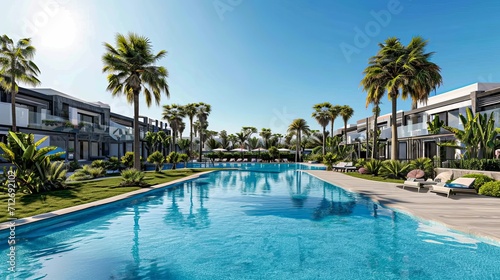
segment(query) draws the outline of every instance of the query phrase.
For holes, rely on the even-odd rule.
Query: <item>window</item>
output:
[[[66,118],[64,119],[69,119],[69,105],[65,103],[63,103],[61,115],[61,117]]]

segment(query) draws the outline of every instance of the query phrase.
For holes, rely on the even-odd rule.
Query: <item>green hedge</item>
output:
[[[488,182],[483,185],[479,190],[479,194],[483,195],[496,197],[500,197],[500,181],[494,181],[492,182]]]
[[[453,160],[449,162],[449,167],[451,168],[462,169],[474,170],[495,171],[500,171],[500,160],[496,159],[479,159],[473,158],[475,159],[469,159]]]
[[[494,179],[487,176],[483,174],[467,174],[462,176],[462,177],[469,178],[475,178],[475,180],[473,184],[473,187],[479,192],[480,189],[485,183],[495,181]]]

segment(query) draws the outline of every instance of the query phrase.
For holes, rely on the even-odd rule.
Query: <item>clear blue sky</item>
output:
[[[383,0],[374,1],[360,0],[341,1],[325,0],[162,0],[155,1],[107,0],[54,0],[42,1],[20,0],[0,0],[4,12],[0,21],[1,31],[17,41],[21,37],[32,37],[37,50],[35,61],[41,70],[42,88],[52,88],[88,101],[100,101],[110,104],[112,111],[132,116],[132,107],[121,98],[113,98],[106,90],[107,82],[102,70],[103,41],[114,44],[115,34],[133,32],[150,38],[155,51],[163,49],[168,51],[168,56],[160,62],[169,70],[170,99],[162,97],[162,104],[178,103],[183,104],[202,101],[212,105],[209,129],[219,131],[224,129],[231,133],[238,132],[244,126],[266,127],[283,134],[294,118],[305,118],[313,130],[321,128],[311,116],[313,104],[327,101],[333,104],[352,106],[355,113],[350,123],[370,115],[372,108],[365,108],[365,93],[358,87],[369,58],[378,52],[378,43],[391,36],[399,37],[406,45],[412,36],[420,35],[429,40],[428,51],[436,52],[432,60],[441,66],[444,83],[437,94],[476,82],[500,82],[500,35],[499,0],[478,1],[448,0],[439,1]],[[140,107],[141,114],[154,118],[161,118],[162,107]],[[390,102],[385,98],[381,113],[390,113]],[[398,110],[408,110],[410,103],[399,101]],[[339,129],[343,124],[339,118],[334,125]]]

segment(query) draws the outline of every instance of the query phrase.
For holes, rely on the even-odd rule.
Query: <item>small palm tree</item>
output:
[[[191,155],[193,150],[193,137],[194,129],[193,125],[194,117],[196,116],[198,108],[198,103],[190,103],[184,106],[184,110],[186,115],[189,119],[190,125],[190,150],[189,154]]]
[[[160,103],[162,91],[169,97],[169,91],[167,82],[168,72],[163,66],[156,66],[154,65],[168,53],[164,50],[160,50],[157,54],[153,54],[152,45],[148,38],[130,32],[127,37],[121,34],[116,34],[116,48],[108,43],[104,43],[106,51],[102,58],[104,65],[103,72],[108,74],[107,78],[108,82],[107,90],[112,92],[113,96],[124,94],[128,102],[133,104],[134,108],[134,121],[133,125],[134,133],[134,169],[141,170],[140,157],[139,105],[139,96],[142,92],[145,98],[146,104],[150,108],[153,99],[158,106]]]
[[[330,113],[331,104],[327,102],[323,103],[320,103],[313,106],[314,111],[312,115],[316,120],[322,127],[323,133],[322,150],[322,154],[324,157],[325,153],[325,148],[326,130],[326,126],[329,124],[331,116]]]
[[[385,93],[385,89],[383,85],[378,80],[370,81],[367,79],[361,82],[362,87],[363,85],[363,90],[367,92],[366,105],[367,108],[370,103],[374,105],[373,106],[374,120],[372,146],[372,154],[371,158],[374,159],[377,157],[378,125],[378,117],[380,113],[380,107],[381,99]],[[368,136],[368,126],[367,128],[367,138]]]
[[[330,132],[330,137],[333,137],[334,135],[334,122],[335,120],[338,116],[340,112],[342,106],[338,105],[334,105],[329,108],[330,122],[331,129]]]
[[[200,163],[202,159],[202,152],[204,140],[203,141],[204,136],[204,132],[205,132],[208,126],[207,118],[211,112],[211,106],[208,104],[201,102],[199,103],[198,104],[198,109],[196,115],[200,124],[199,135],[200,139],[199,158]]]
[[[339,113],[341,116],[344,122],[344,127],[345,141],[346,146],[347,144],[347,123],[349,119],[353,116],[354,112],[354,110],[349,106],[347,105],[343,105]]]
[[[0,87],[6,92],[11,94],[11,106],[12,126],[11,130],[15,132],[17,131],[16,118],[16,95],[18,92],[18,81],[29,85],[36,86],[42,83],[37,79],[37,75],[41,73],[37,66],[32,60],[35,54],[36,50],[31,44],[31,38],[20,39],[16,44],[6,35],[0,36]]]
[[[304,119],[296,119],[289,125],[288,130],[289,133],[293,133],[297,136],[296,143],[296,154],[295,161],[298,162],[301,160],[300,150],[301,138],[302,133],[306,134],[310,134],[310,129],[307,123]]]
[[[185,116],[184,107],[180,105],[176,104],[172,104],[170,105],[164,105],[163,108],[163,119],[167,120],[172,130],[172,141],[173,151],[176,151],[176,144],[177,132],[179,132],[181,125],[183,116],[184,118]]]

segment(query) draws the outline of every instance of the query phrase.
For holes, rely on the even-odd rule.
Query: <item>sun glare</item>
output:
[[[65,9],[61,9],[57,14],[49,18],[46,25],[40,28],[39,31],[40,40],[42,45],[49,48],[60,49],[71,47],[76,42],[78,34],[78,27],[76,23],[75,17],[70,11]]]

